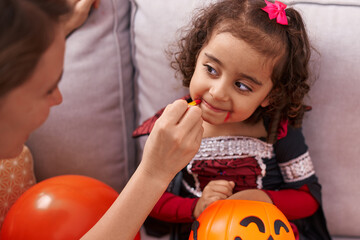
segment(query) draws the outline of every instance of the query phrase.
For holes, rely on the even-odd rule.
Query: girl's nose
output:
[[[227,101],[229,98],[228,92],[229,90],[227,84],[227,82],[223,79],[217,79],[219,80],[215,80],[210,88],[209,92],[212,97],[216,100],[221,101]]]

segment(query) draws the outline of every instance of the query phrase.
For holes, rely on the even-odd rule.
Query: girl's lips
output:
[[[224,110],[217,108],[213,106],[203,99],[202,98],[202,103],[203,103],[210,109],[216,112],[226,112],[226,110]]]

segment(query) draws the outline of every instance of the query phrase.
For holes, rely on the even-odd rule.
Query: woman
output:
[[[65,36],[84,21],[75,10],[81,8],[87,10],[78,12],[87,14],[92,4],[98,5],[98,1],[92,0],[73,0],[74,8],[73,15],[65,0],[1,0],[0,5],[0,135],[0,159],[15,157],[20,154],[30,133],[40,126],[48,116],[50,108],[61,103],[62,99],[58,86],[63,70],[63,65],[65,45]],[[180,100],[168,105],[163,115],[156,123],[152,132],[145,146],[141,163],[115,202],[94,227],[86,235],[82,239],[113,239],[121,237],[121,239],[133,239],[150,211],[177,172],[181,170],[190,160],[194,156],[200,145],[203,131],[202,127],[201,110],[196,107],[189,108],[185,100]],[[182,141],[186,136],[187,141]]]

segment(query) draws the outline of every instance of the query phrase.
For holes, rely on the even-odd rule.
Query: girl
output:
[[[291,220],[297,225],[293,226],[297,239],[330,239],[321,207],[321,192],[311,159],[300,128],[305,108],[303,104],[304,97],[309,91],[308,77],[309,79],[308,65],[310,54],[309,40],[300,13],[279,2],[272,3],[265,0],[224,0],[213,4],[199,12],[194,18],[191,26],[179,43],[180,50],[176,52],[173,66],[183,75],[183,85],[189,87],[190,95],[187,101],[198,100],[202,113],[204,133],[200,149],[193,159],[181,172],[182,177],[180,189],[174,189],[178,182],[174,180],[149,215],[158,220],[179,223],[191,223],[210,204],[216,200],[230,198],[263,201],[273,203]],[[147,134],[156,120],[161,115],[161,111],[134,132],[134,137]],[[187,239],[191,224],[181,225],[182,238]],[[178,196],[172,193],[177,191]]]

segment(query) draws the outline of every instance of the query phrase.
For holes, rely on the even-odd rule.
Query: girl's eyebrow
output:
[[[262,82],[258,80],[254,77],[252,77],[246,74],[241,73],[240,76],[248,79],[253,82],[253,83],[257,85],[262,86]],[[212,55],[208,53],[204,53],[205,55],[205,56],[219,64],[221,66],[223,66],[223,64],[219,59]]]
[[[223,64],[219,59],[212,55],[208,53],[204,53],[208,58],[214,61],[220,65],[221,66],[223,66]]]
[[[254,83],[255,84],[259,86],[262,86],[263,85],[262,82],[253,77],[250,76],[242,73],[241,75],[240,73],[241,76],[248,79]]]

